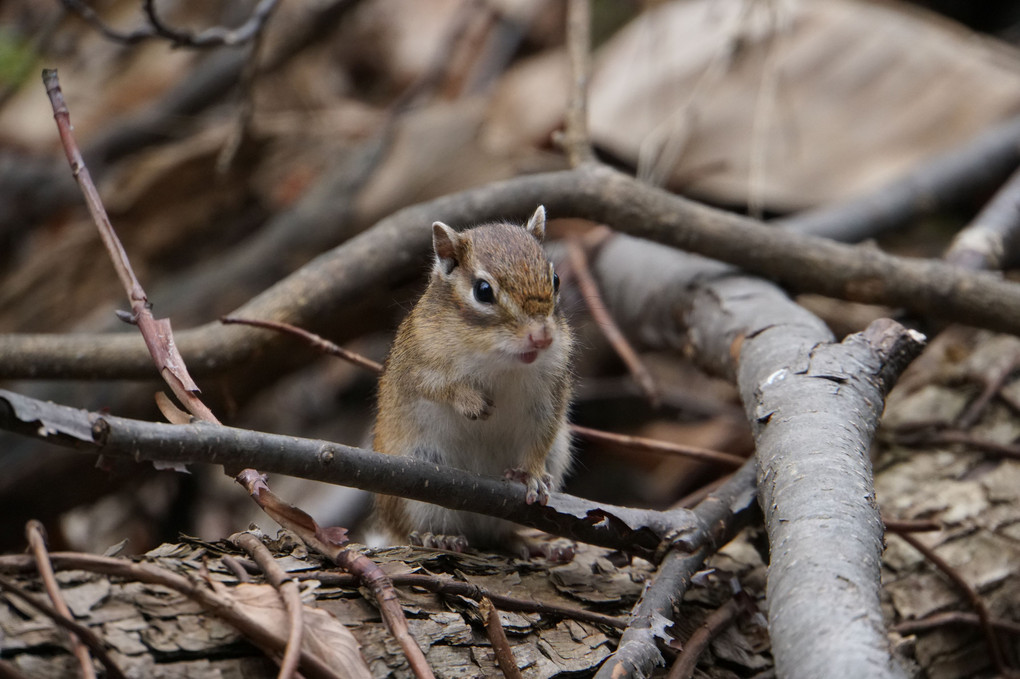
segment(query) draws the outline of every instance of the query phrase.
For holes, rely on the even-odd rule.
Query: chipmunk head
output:
[[[459,317],[468,325],[478,328],[477,337],[491,339],[489,350],[526,364],[532,363],[556,342],[563,332],[558,309],[559,279],[540,245],[545,236],[545,209],[540,205],[524,227],[503,223],[487,224],[459,233],[440,221],[433,224],[433,241],[436,258],[432,276],[436,284],[449,286]]]

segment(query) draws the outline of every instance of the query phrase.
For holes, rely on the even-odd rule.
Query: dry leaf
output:
[[[321,609],[303,606],[304,624],[303,647],[343,676],[355,678],[372,676],[360,652],[360,646],[349,630],[330,613]],[[241,610],[267,628],[284,637],[288,634],[288,616],[278,593],[272,586],[263,584],[240,584],[232,592]]]

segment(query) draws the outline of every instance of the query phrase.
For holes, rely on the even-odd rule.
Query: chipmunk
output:
[[[540,205],[524,227],[503,223],[485,224],[460,233],[440,221],[432,226],[435,259],[427,289],[399,328],[379,384],[374,449],[385,454],[410,456],[490,476],[502,475],[526,483],[526,502],[546,504],[549,492],[558,488],[571,459],[567,412],[571,391],[570,360],[573,336],[558,306],[559,279],[540,245],[545,235],[545,209]],[[504,520],[382,494],[376,498],[377,519],[395,542],[410,538],[414,544],[462,551],[468,545],[522,550],[513,525]]]

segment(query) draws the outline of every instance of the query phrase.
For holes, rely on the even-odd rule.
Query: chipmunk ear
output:
[[[444,223],[437,221],[432,224],[433,236],[433,245],[436,256],[436,265],[445,275],[449,275],[458,264],[458,247],[461,236],[449,226]]]
[[[534,236],[540,242],[544,242],[545,230],[546,215],[544,206],[539,205],[525,226],[526,231]]]

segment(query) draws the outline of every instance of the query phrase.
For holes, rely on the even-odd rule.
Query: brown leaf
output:
[[[372,676],[360,652],[360,646],[349,630],[327,611],[309,606],[303,606],[304,622],[303,649],[316,656],[343,676],[366,679]],[[272,586],[263,584],[240,584],[231,592],[240,609],[264,626],[282,637],[287,635],[288,617],[278,593]]]

